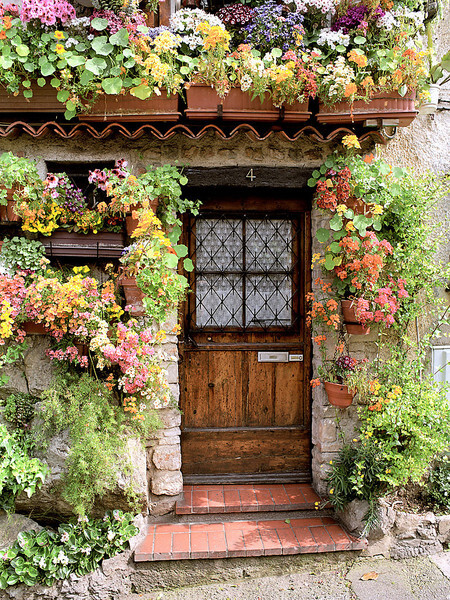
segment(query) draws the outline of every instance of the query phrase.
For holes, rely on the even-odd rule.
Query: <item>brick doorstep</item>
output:
[[[321,499],[309,484],[280,484],[266,485],[249,484],[241,485],[184,486],[184,499],[176,504],[176,514],[180,515],[187,514],[200,514],[254,512],[281,511],[290,510],[308,510],[316,508],[323,503]]]
[[[138,562],[165,560],[220,558],[314,553],[364,549],[367,545],[366,541],[351,537],[333,518],[316,516],[297,519],[290,521],[275,519],[261,521],[255,520],[237,520],[226,522],[204,523],[184,523],[180,529],[180,524],[162,523],[150,526],[147,536],[135,551],[134,560]]]

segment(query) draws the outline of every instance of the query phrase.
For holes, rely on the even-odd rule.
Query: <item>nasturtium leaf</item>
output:
[[[147,98],[152,94],[152,90],[148,85],[142,84],[140,85],[135,87],[129,90],[131,95],[143,100]]]
[[[110,69],[110,73],[111,77],[117,77],[121,75],[121,67],[117,65],[111,68]]]
[[[89,84],[92,80],[94,77],[93,73],[87,70],[84,70],[81,75],[80,80],[81,85],[85,86]]]
[[[327,169],[327,168],[323,163],[320,168],[320,172],[322,175],[326,173]]]
[[[66,110],[64,114],[65,119],[69,121],[70,120],[76,115],[76,111],[74,110],[72,111]]]
[[[98,17],[91,20],[90,25],[93,29],[97,31],[101,31],[105,29],[108,26],[109,22],[107,19],[99,18]]]
[[[405,96],[408,90],[407,86],[404,83],[398,90],[399,95],[403,97]]]
[[[180,244],[173,247],[178,257],[182,258],[186,256],[187,256],[188,250],[188,249],[184,244]]]
[[[330,228],[335,231],[339,230],[342,228],[343,224],[342,218],[340,215],[336,214],[330,221]]]
[[[55,88],[59,87],[61,83],[60,79],[56,78],[52,78],[50,82],[51,86]]]
[[[339,240],[346,236],[346,231],[344,230],[340,230],[333,232],[333,237],[335,240]]]
[[[24,69],[28,71],[29,72],[33,72],[35,68],[35,65],[32,63],[28,61],[24,63]]]
[[[85,58],[82,56],[74,55],[66,59],[69,66],[74,67],[80,66],[85,63]]]
[[[132,58],[130,58],[124,62],[124,67],[128,69],[133,67],[135,64],[135,60]]]
[[[312,176],[313,177],[316,179],[318,179],[319,178],[321,174],[319,170],[318,171],[317,169],[313,171]]]
[[[383,175],[387,175],[389,174],[391,169],[389,165],[388,164],[383,162],[379,165],[380,173]]]
[[[398,178],[402,178],[405,174],[405,172],[403,168],[396,166],[394,166],[392,170],[393,172],[394,177]]]
[[[58,90],[57,98],[60,102],[64,103],[68,100],[70,96],[70,92],[67,90],[60,90],[59,92]]]
[[[106,93],[111,95],[115,95],[119,94],[122,89],[122,80],[117,77],[112,78],[107,78],[102,81],[102,88]]]
[[[55,72],[55,68],[51,63],[47,62],[47,63],[42,64],[40,68],[41,74],[45,77],[46,77],[54,73]]]
[[[46,83],[46,80],[43,78],[38,78],[37,81],[37,85],[40,87],[44,87]]]
[[[24,44],[20,44],[16,46],[16,52],[19,56],[23,57],[28,56],[28,55],[30,51],[29,47]]]
[[[273,48],[271,52],[272,56],[276,57],[277,58],[281,57],[283,53],[281,49],[277,48]]]
[[[169,268],[174,269],[177,267],[178,263],[178,256],[177,256],[173,254],[166,254],[164,258],[165,263]]]
[[[180,225],[175,225],[172,229],[168,234],[168,237],[171,243],[172,244],[176,244],[180,238],[182,232],[180,227],[178,226]]]
[[[315,187],[317,182],[318,181],[314,178],[309,178],[307,182],[308,187]]]
[[[323,228],[319,228],[316,233],[316,237],[317,239],[320,243],[324,243],[328,241],[330,235],[330,231],[327,229]]]
[[[108,43],[108,38],[105,36],[101,36],[94,39],[91,44],[94,51],[98,54],[103,56],[107,56],[113,51],[114,47],[112,44]]]
[[[194,266],[192,261],[190,258],[186,258],[183,263],[185,271],[192,272],[194,268]]]
[[[356,36],[353,41],[357,44],[360,45],[365,43],[366,42],[366,38],[363,36]]]
[[[332,254],[327,254],[325,257],[325,259],[324,266],[326,270],[330,271],[334,269],[335,265],[334,260],[333,261],[334,257]]]
[[[336,46],[336,51],[340,53],[342,53],[346,51],[346,47],[340,44]]]
[[[97,57],[93,58],[86,61],[85,68],[93,73],[93,74],[97,75],[101,75],[104,70],[106,69],[107,65],[106,61],[104,59]]]
[[[352,209],[348,209],[344,214],[345,218],[349,219],[353,219],[354,217],[354,213]]]
[[[31,81],[29,80],[23,80],[22,83],[23,87],[26,88],[30,88],[31,86]]]
[[[31,98],[33,97],[33,93],[32,90],[27,90],[27,89],[23,91],[23,96],[26,98]]]
[[[335,241],[330,244],[330,250],[334,253],[336,254],[340,252],[341,251],[341,247],[338,242]]]
[[[125,47],[128,46],[129,40],[129,36],[128,31],[124,28],[122,28],[116,33],[110,36],[109,39],[110,43],[116,45]]]

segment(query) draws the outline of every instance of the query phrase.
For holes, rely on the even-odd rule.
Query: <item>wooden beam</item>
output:
[[[201,188],[204,187],[251,188],[287,188],[296,189],[305,188],[314,168],[294,167],[237,166],[235,167],[189,167],[184,170],[189,181],[189,187]]]

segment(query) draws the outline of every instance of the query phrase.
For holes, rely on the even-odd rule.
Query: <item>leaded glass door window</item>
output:
[[[190,245],[194,258],[195,269],[192,284],[194,295],[190,302],[188,321],[192,330],[292,330],[298,323],[297,306],[298,239],[299,223],[293,216],[265,214],[223,215],[203,214],[191,226],[191,240]]]

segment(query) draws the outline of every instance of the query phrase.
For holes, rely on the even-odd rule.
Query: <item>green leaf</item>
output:
[[[403,168],[396,166],[392,169],[394,177],[398,178],[402,178],[405,174],[405,170]]]
[[[343,225],[343,221],[341,216],[337,213],[330,221],[330,228],[335,231],[342,229]]]
[[[52,78],[52,80],[50,82],[51,86],[55,88],[59,87],[61,83],[60,79],[56,78]]]
[[[346,231],[344,230],[340,230],[333,232],[333,237],[335,240],[339,240],[346,236]]]
[[[356,36],[353,41],[357,44],[360,45],[365,43],[366,42],[366,38],[363,36]]]
[[[316,179],[318,179],[319,178],[321,174],[319,170],[318,171],[317,169],[313,171],[312,176],[313,177]]]
[[[70,96],[70,92],[67,90],[60,90],[59,92],[58,90],[57,98],[60,102],[64,103],[68,100]]]
[[[183,258],[183,257],[187,256],[188,252],[188,248],[183,244],[179,244],[173,247],[176,253],[179,258]]]
[[[272,56],[275,56],[273,57],[277,58],[281,57],[283,53],[281,49],[277,48],[273,48],[271,52]]]
[[[330,250],[334,253],[336,254],[340,252],[341,251],[341,247],[338,242],[335,241],[330,244]]]
[[[94,79],[94,76],[92,72],[85,69],[81,75],[80,80],[81,85],[86,86]]]
[[[309,178],[307,182],[308,187],[315,187],[317,182],[318,181],[314,178]]]
[[[168,237],[171,243],[172,244],[176,244],[180,238],[182,232],[180,226],[176,224],[168,234]]]
[[[186,258],[183,263],[185,271],[192,272],[194,268],[194,266],[192,261],[190,258]]]
[[[68,65],[72,67],[76,67],[84,64],[86,59],[82,56],[74,55],[75,56],[68,57],[67,60]]]
[[[142,84],[138,86],[131,89],[130,90],[130,94],[142,100],[147,99],[152,94],[152,90],[148,85]]]
[[[366,232],[367,227],[370,225],[370,220],[364,216],[362,215],[356,215],[353,221],[355,228],[358,230],[359,234],[363,236]]]
[[[91,44],[94,51],[98,54],[104,56],[109,55],[113,51],[114,47],[112,44],[108,43],[108,38],[105,36],[101,36],[94,39]]]
[[[24,90],[23,92],[23,96],[26,98],[31,98],[33,97],[33,93],[32,90]]]
[[[327,254],[325,257],[325,259],[324,266],[326,270],[330,271],[334,269],[335,265],[334,260],[334,256],[331,254]]]
[[[38,78],[37,81],[37,85],[40,87],[44,87],[46,83],[46,80],[43,78]]]
[[[86,61],[85,68],[89,71],[90,71],[95,75],[101,75],[103,71],[107,68],[107,64],[105,60],[101,58],[97,57],[93,58]]]
[[[55,72],[55,68],[50,62],[46,62],[42,64],[41,65],[40,69],[42,76],[46,77],[54,73]]]
[[[29,47],[24,44],[18,44],[20,45],[16,46],[16,51],[19,56],[23,57],[28,56],[28,55],[30,51]]]
[[[323,166],[322,164],[320,168],[320,172],[323,176],[326,173],[327,169],[327,168],[323,163]]]
[[[98,18],[99,17],[95,18],[91,21],[90,25],[94,30],[99,31],[105,30],[109,23],[108,19]]]
[[[346,47],[342,45],[340,45],[340,44],[336,46],[336,50],[337,52],[342,53],[346,52]]]
[[[122,28],[116,33],[110,36],[109,39],[110,43],[116,45],[125,47],[128,46],[129,40],[129,36],[128,31],[124,28]]]
[[[115,95],[119,94],[122,89],[122,80],[117,77],[112,78],[107,78],[102,81],[102,87],[107,94],[111,95]]]
[[[23,87],[26,88],[30,88],[31,86],[31,81],[29,80],[23,80],[22,83]]]
[[[330,235],[330,231],[327,229],[323,228],[319,228],[316,233],[316,237],[317,239],[320,243],[324,243],[328,241]]]
[[[178,258],[176,255],[172,254],[166,254],[164,258],[165,263],[169,268],[174,269],[177,267],[178,263]]]
[[[403,97],[404,96],[405,96],[408,90],[407,86],[404,83],[398,90],[399,95]]]

